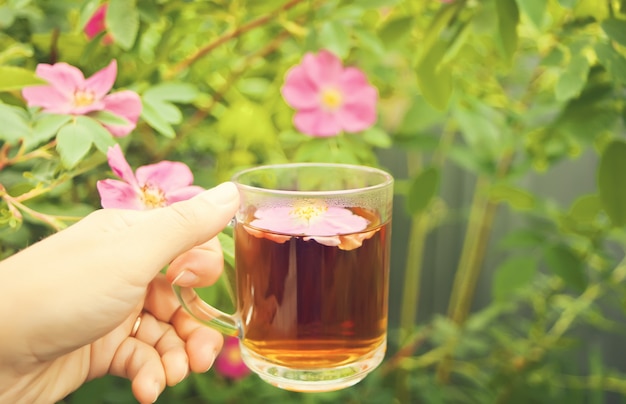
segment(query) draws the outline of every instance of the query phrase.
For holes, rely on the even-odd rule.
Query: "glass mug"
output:
[[[241,203],[234,221],[236,312],[231,315],[218,310],[202,300],[192,288],[173,287],[184,308],[199,321],[224,333],[239,337],[243,362],[264,380],[277,387],[298,392],[317,392],[337,390],[357,383],[381,363],[386,349],[389,269],[393,182],[391,175],[378,169],[363,166],[316,163],[297,163],[262,166],[242,171],[231,178],[240,191]]]

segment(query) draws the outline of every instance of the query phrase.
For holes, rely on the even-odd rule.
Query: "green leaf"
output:
[[[586,287],[588,282],[585,272],[585,268],[582,260],[575,255],[567,246],[559,244],[547,248],[544,254],[545,260],[548,265],[548,269],[562,279],[566,285],[581,293]]]
[[[390,20],[379,31],[378,35],[382,43],[389,49],[397,46],[409,37],[413,26],[414,20],[414,16],[407,16]]]
[[[601,25],[603,30],[610,38],[618,43],[623,46],[626,46],[626,21],[614,18],[610,18],[603,21]]]
[[[62,162],[66,168],[72,168],[87,154],[91,147],[92,143],[92,139],[88,133],[88,129],[80,125],[75,121],[64,126],[60,129],[57,135],[57,144],[56,149],[60,156]]]
[[[507,132],[506,125],[501,112],[478,100],[472,99],[467,99],[460,105],[454,109],[454,116],[457,121],[462,134],[465,141],[476,154],[484,156],[494,160],[498,159],[506,145]]]
[[[570,9],[573,9],[577,4],[579,0],[558,0],[559,4],[563,7]]]
[[[371,51],[376,57],[382,58],[385,53],[385,46],[380,39],[380,38],[370,31],[370,30],[354,28],[353,32],[359,43],[358,47]]]
[[[437,193],[439,187],[440,177],[440,173],[438,169],[434,167],[429,167],[421,172],[412,180],[407,197],[407,206],[408,212],[412,215],[418,214],[424,211],[428,206]]]
[[[605,68],[614,79],[622,84],[626,84],[626,58],[616,51],[610,44],[603,42],[598,42],[595,47],[596,54],[601,65],[603,65]]]
[[[168,138],[173,138],[177,135],[174,130],[170,124],[160,114],[158,110],[151,102],[146,99],[144,99],[142,111],[141,116],[148,124],[158,132],[164,136]]]
[[[607,145],[602,154],[599,165],[598,172],[598,186],[600,201],[604,209],[611,220],[613,225],[617,227],[621,227],[626,225],[626,174],[626,141],[615,140]]]
[[[528,16],[529,20],[538,28],[542,27],[544,19],[547,6],[547,0],[517,0],[517,4],[519,8],[524,14]]]
[[[88,116],[94,119],[102,124],[114,126],[119,125],[128,125],[129,121],[125,118],[119,115],[110,112],[105,110],[96,111],[89,114]]]
[[[517,48],[518,37],[517,32],[517,26],[519,22],[519,11],[515,0],[496,0],[496,7],[498,18],[498,22],[499,38],[503,53],[506,59],[511,60]]]
[[[497,184],[492,187],[490,191],[490,198],[496,201],[507,201],[511,207],[517,210],[527,210],[533,208],[535,205],[535,199],[532,194],[523,190],[506,184]]]
[[[86,130],[88,135],[97,148],[99,150],[103,153],[106,154],[109,148],[115,144],[115,142],[110,132],[105,128],[97,121],[89,117],[85,116],[78,116],[76,119],[78,125]]]
[[[148,98],[153,100],[166,101],[178,103],[191,103],[197,98],[200,93],[196,87],[188,83],[170,82],[162,83],[151,87],[143,93],[143,98]]]
[[[535,259],[531,257],[515,257],[509,259],[503,263],[496,269],[493,280],[492,293],[493,298],[497,301],[505,301],[511,298],[511,295],[517,291],[531,284],[537,272],[537,263]]]
[[[26,139],[28,149],[51,139],[56,135],[60,128],[66,124],[72,117],[69,115],[45,114],[40,114],[34,122],[32,134]]]
[[[446,109],[453,90],[451,68],[447,65],[439,65],[446,52],[447,47],[445,42],[438,41],[423,58],[416,70],[418,86],[425,100],[437,109],[442,110]]]
[[[531,229],[522,229],[511,232],[506,235],[498,241],[498,246],[507,249],[517,249],[528,248],[532,249],[541,246],[545,245],[545,236],[533,228]]]
[[[125,50],[131,49],[135,42],[139,28],[139,13],[136,6],[136,0],[110,0],[106,15],[106,25],[110,34],[113,38],[115,43]]]
[[[46,81],[36,76],[33,71],[18,67],[10,66],[0,66],[0,92],[5,91],[12,91],[20,89],[27,86],[46,84]]]
[[[323,24],[318,36],[318,43],[323,47],[331,51],[340,58],[344,58],[347,56],[350,49],[350,37],[345,25],[338,21],[328,21]]]
[[[387,148],[391,147],[392,142],[390,137],[387,132],[378,127],[371,127],[362,133],[363,140],[364,140],[371,145],[381,148]]]
[[[582,20],[590,17],[598,21],[603,21],[609,17],[609,7],[610,1],[586,0],[578,0],[576,5],[574,8],[574,18]]]
[[[581,223],[591,223],[595,221],[602,210],[602,204],[598,195],[593,194],[591,195],[584,195],[577,198],[572,204],[569,211],[569,216]]]
[[[0,103],[0,140],[3,140],[9,143],[14,143],[21,139],[28,138],[32,132],[28,122],[28,118],[24,110],[17,107]]]
[[[587,77],[589,73],[590,67],[588,60],[584,55],[577,55],[572,58],[564,73],[559,78],[555,90],[556,97],[558,101],[564,101],[576,97],[580,95],[587,82]]]

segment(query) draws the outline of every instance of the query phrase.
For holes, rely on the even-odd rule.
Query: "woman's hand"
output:
[[[136,398],[142,403],[153,403],[166,385],[176,385],[191,371],[204,372],[209,369],[223,341],[219,333],[196,322],[183,310],[173,293],[170,284],[174,280],[183,287],[212,284],[222,271],[222,253],[216,236],[233,217],[240,201],[235,184],[225,183],[190,200],[151,211],[99,210],[72,226],[0,262],[0,294],[2,300],[0,314],[0,402],[52,403],[61,399],[87,381],[108,374],[129,378]],[[160,270],[171,263],[166,275],[159,274]]]

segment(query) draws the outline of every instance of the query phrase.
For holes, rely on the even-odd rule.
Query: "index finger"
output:
[[[204,243],[194,247],[175,258],[170,264],[166,272],[166,279],[171,283],[175,283],[180,286],[187,287],[202,287],[214,284],[220,276],[223,270],[224,260],[219,238],[215,237]]]

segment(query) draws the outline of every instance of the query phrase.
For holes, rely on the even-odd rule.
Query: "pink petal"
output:
[[[139,210],[144,210],[144,206],[140,198],[140,197],[132,186],[124,182],[111,179],[97,181],[96,185],[101,199],[101,204],[103,208],[113,208]]]
[[[218,355],[215,361],[214,367],[216,371],[224,376],[234,380],[243,378],[244,377],[251,373],[250,369],[246,366],[241,357],[238,339],[233,337],[226,337],[221,351]]]
[[[193,183],[193,175],[188,166],[180,162],[162,161],[158,163],[139,167],[136,171],[136,176],[137,180],[141,186],[150,185],[157,187],[167,194],[181,188],[187,187]]]
[[[324,87],[330,85],[334,85],[339,80],[343,67],[340,59],[330,52],[326,50],[321,50],[316,56],[311,53],[308,53],[303,57],[302,66],[311,82],[318,87]]]
[[[109,65],[95,73],[85,81],[85,90],[89,90],[93,92],[96,100],[103,98],[112,88],[116,78],[117,72],[117,63],[114,58]]]
[[[281,92],[285,100],[292,108],[299,109],[308,109],[313,108],[319,105],[319,90],[312,81],[309,80],[305,70],[302,66],[295,66],[289,70],[286,76],[285,83],[281,89]]]
[[[364,73],[360,70],[353,67],[348,67],[342,73],[338,85],[346,100],[354,100],[359,99],[361,91],[368,88],[372,88],[375,91],[374,87],[370,85]]]
[[[197,186],[189,186],[180,188],[167,193],[165,196],[168,205],[181,201],[190,199],[204,191],[204,188]]]
[[[46,85],[34,86],[22,88],[22,95],[26,101],[28,106],[32,107],[37,106],[42,107],[45,112],[60,114],[68,114],[73,108],[73,97],[68,96],[68,94],[61,92],[53,86]]]
[[[129,184],[135,189],[138,190],[139,186],[138,182],[130,166],[124,156],[120,146],[117,144],[108,149],[107,154],[108,161],[109,165],[115,174],[120,178]]]
[[[313,236],[326,236],[355,233],[366,229],[368,223],[367,219],[353,213],[348,209],[336,207],[330,207],[320,219],[313,222],[308,229],[307,234]]]
[[[76,106],[72,103],[71,109],[68,113],[76,115],[84,115],[94,111],[99,111],[105,109],[105,103],[100,100],[96,100],[88,105],[80,106]]]
[[[72,99],[76,90],[84,89],[85,80],[82,72],[77,68],[66,63],[57,63],[53,65],[45,64],[38,64],[36,70],[36,74],[40,77],[48,81],[48,83],[69,98]]]
[[[126,90],[108,95],[103,98],[104,105],[105,103],[104,109],[112,113],[125,118],[129,123],[125,125],[104,125],[113,134],[113,136],[120,137],[128,135],[135,127],[142,110],[142,104],[139,95],[133,91]]]
[[[325,137],[335,136],[341,133],[342,128],[335,114],[335,113],[318,108],[319,109],[301,110],[294,115],[294,126],[301,132],[312,136]]]
[[[84,31],[88,38],[92,39],[100,33],[105,30],[105,18],[108,5],[109,4],[105,3],[100,6],[95,12],[84,27]]]
[[[344,104],[336,114],[337,119],[340,123],[341,127],[347,132],[358,132],[366,129],[372,126],[377,121],[377,111],[376,107],[377,97],[377,93],[375,89],[365,91],[361,91],[362,97],[356,102]]]
[[[320,244],[333,247],[341,244],[341,239],[337,236],[317,236],[313,237],[304,237],[303,240],[306,241],[313,240]]]

